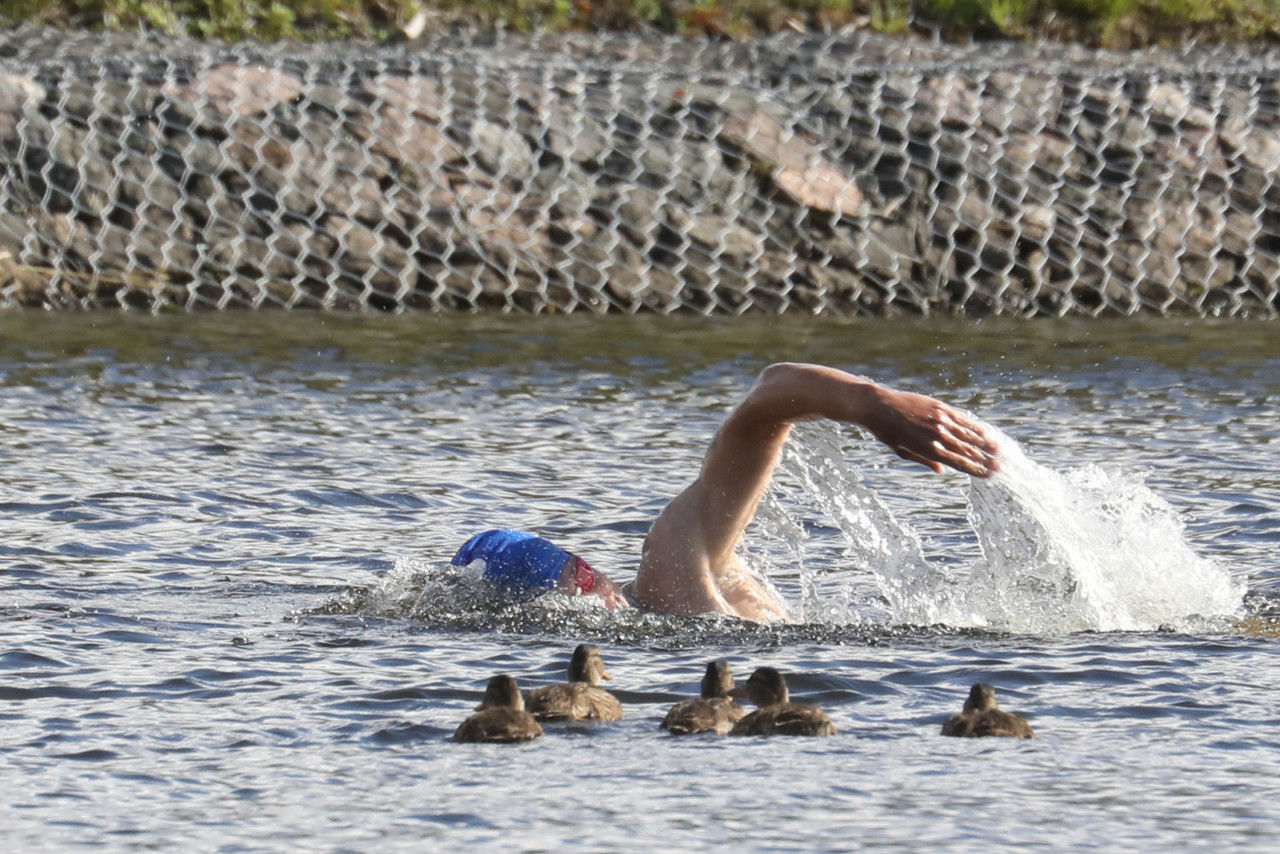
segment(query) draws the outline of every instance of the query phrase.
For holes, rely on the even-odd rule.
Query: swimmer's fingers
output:
[[[980,449],[988,455],[995,455],[998,449],[997,443],[989,437],[981,424],[970,419],[953,410],[948,410],[940,420],[940,425],[942,429],[948,432],[957,439]]]
[[[940,434],[943,438],[933,440],[929,445],[927,453],[922,453],[900,446],[894,449],[898,456],[925,466],[936,473],[941,473],[944,465],[976,477],[985,478],[992,476],[998,469],[998,463],[993,455],[974,444],[945,434]]]
[[[953,432],[940,431],[939,437],[931,443],[931,457],[946,465],[976,477],[986,478],[992,476],[998,469],[998,464],[993,453],[988,452],[984,447],[961,438]]]
[[[928,459],[904,447],[893,448],[896,455],[903,459],[923,465],[936,473],[942,473],[943,469],[943,465],[935,460]]]
[[[999,467],[996,458],[998,447],[994,439],[988,436],[982,424],[945,405],[938,416],[935,427],[935,436],[930,449],[936,459],[952,467],[978,477],[990,477]]]
[[[940,473],[944,465],[978,477],[990,477],[998,468],[995,458],[997,448],[980,423],[946,404],[922,395],[891,390],[881,387],[881,399],[885,407],[862,423],[900,456]]]

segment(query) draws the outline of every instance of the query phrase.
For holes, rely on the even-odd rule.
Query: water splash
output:
[[[514,600],[485,583],[476,568],[457,568],[446,563],[406,557],[398,560],[389,572],[368,584],[353,585],[320,606],[299,613],[303,617],[411,620],[415,627],[435,631],[481,632],[490,637],[496,634],[558,636],[574,643],[584,641],[615,645],[643,645],[649,649],[770,648],[808,644],[824,646],[877,643],[891,637],[929,637],[937,634],[937,629],[880,625],[753,623],[718,614],[683,617],[656,614],[638,610],[609,612],[593,597],[542,596],[527,600]]]
[[[954,570],[928,558],[920,537],[912,527],[896,517],[884,501],[846,461],[831,428],[808,425],[798,435],[783,467],[842,533],[847,547],[843,566],[866,570],[849,584],[864,582],[869,573],[894,622],[1041,634],[1081,631],[1140,631],[1238,613],[1244,599],[1244,584],[1216,564],[1193,553],[1174,508],[1132,476],[1090,466],[1060,474],[1033,462],[1012,439],[992,429],[1001,448],[1002,471],[990,480],[969,480],[966,517],[982,553],[970,565]]]
[[[957,536],[930,552],[926,537],[890,508],[898,505],[891,490],[872,487],[849,461],[836,430],[827,424],[798,426],[772,490],[765,498],[748,538],[748,564],[763,570],[765,584],[800,585],[790,605],[801,638],[807,629],[835,631],[828,643],[912,626],[1041,634],[1087,631],[1142,631],[1237,615],[1241,609],[1246,586],[1228,572],[1192,551],[1175,510],[1135,477],[1090,466],[1060,473],[1033,462],[1011,438],[991,429],[1001,448],[1002,471],[990,480],[968,479],[962,514],[959,497],[940,501],[938,494],[914,493],[908,501],[933,523],[944,514],[948,524],[966,528],[968,548]],[[440,629],[549,633],[619,641],[661,638],[677,645],[711,637],[734,637],[773,629],[747,629],[720,618],[674,618],[636,612],[609,613],[592,597],[544,596],[525,601],[512,600],[483,581],[477,570],[404,557],[375,584],[353,588],[313,613],[410,619]],[[821,537],[811,516],[799,516],[807,505],[832,524]],[[939,481],[921,476],[913,483],[935,491]]]

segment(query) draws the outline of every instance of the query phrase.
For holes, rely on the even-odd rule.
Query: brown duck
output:
[[[606,722],[619,721],[622,717],[621,703],[613,694],[598,686],[600,679],[610,679],[597,646],[582,644],[575,649],[568,670],[569,682],[538,688],[530,692],[527,706],[530,712],[538,721],[553,722],[588,720]]]
[[[508,675],[496,675],[489,680],[483,699],[476,712],[459,726],[453,736],[454,741],[507,743],[531,740],[544,734],[542,727],[524,708],[524,701],[515,679]]]
[[[724,661],[714,661],[707,664],[706,671],[701,683],[700,698],[680,701],[670,709],[660,726],[674,735],[680,735],[707,732],[727,734],[746,712],[729,697],[735,686],[729,663]]]
[[[1001,710],[997,706],[994,689],[990,684],[978,683],[973,685],[960,714],[953,715],[943,724],[941,732],[946,736],[969,737],[1000,736],[1023,738],[1033,738],[1034,734],[1027,721],[1021,716]]]
[[[837,730],[825,713],[815,706],[790,702],[788,689],[782,674],[772,667],[761,667],[756,669],[746,683],[745,694],[758,708],[738,721],[730,731],[732,735],[781,735],[825,736],[837,734]],[[733,695],[738,696],[743,692],[735,691]]]

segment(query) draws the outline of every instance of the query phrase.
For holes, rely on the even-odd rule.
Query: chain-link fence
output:
[[[638,35],[440,35],[401,45],[221,45],[134,34],[77,34],[26,27],[0,33],[0,305],[265,308],[569,311],[1094,314],[1140,312],[1273,315],[1280,311],[1280,52],[1219,47],[1170,53],[1112,54],[1054,45],[994,44],[956,47],[848,31],[824,36],[789,34],[743,43]]]

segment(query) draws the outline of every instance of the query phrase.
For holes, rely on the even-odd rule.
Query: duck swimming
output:
[[[575,650],[569,666],[569,683],[541,687],[531,691],[528,700],[528,709],[537,720],[545,722],[588,720],[612,722],[622,719],[621,703],[613,694],[598,686],[600,679],[612,679],[607,672],[598,647],[581,643]]]
[[[941,732],[945,736],[970,737],[1000,736],[1020,738],[1031,738],[1035,735],[1025,718],[1002,710],[997,707],[994,688],[987,683],[977,683],[972,686],[961,713],[952,716],[943,724]]]
[[[706,671],[701,683],[700,698],[680,701],[669,710],[660,726],[674,735],[680,735],[707,732],[727,734],[746,712],[729,697],[735,686],[729,663],[724,661],[714,661],[707,664]]]
[[[476,712],[459,726],[453,736],[454,741],[469,742],[510,743],[530,740],[541,736],[545,733],[538,723],[524,708],[524,702],[515,678],[508,675],[496,675],[489,680],[483,699]]]
[[[793,703],[789,701],[789,693],[785,680],[781,673],[772,667],[761,667],[756,669],[746,683],[745,693],[758,708],[738,721],[730,731],[730,735],[774,735],[828,736],[837,734],[837,730],[825,713],[813,705]]]

